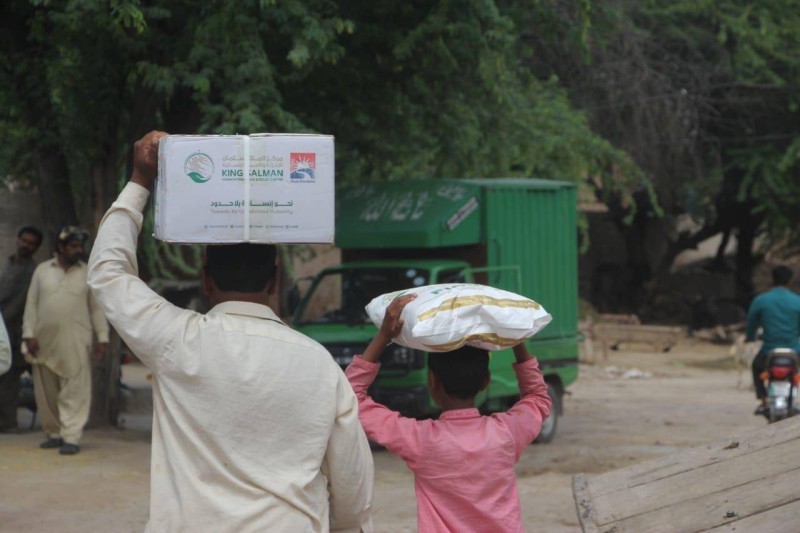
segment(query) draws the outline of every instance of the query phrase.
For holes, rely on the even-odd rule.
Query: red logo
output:
[[[316,158],[316,153],[290,153],[290,178],[293,180],[315,180]]]

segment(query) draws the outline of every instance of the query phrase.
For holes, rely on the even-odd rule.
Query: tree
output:
[[[625,155],[588,129],[586,117],[572,108],[567,95],[555,80],[537,78],[524,68],[522,60],[531,52],[520,44],[513,19],[492,4],[476,0],[447,0],[432,6],[424,2],[379,7],[372,2],[334,4],[326,1],[281,4],[269,1],[223,2],[201,5],[191,2],[158,2],[143,6],[135,0],[52,2],[48,0],[15,0],[4,4],[4,18],[10,29],[0,47],[3,66],[0,93],[11,111],[1,118],[7,126],[5,139],[14,150],[5,171],[19,177],[35,175],[45,197],[57,182],[73,192],[48,199],[48,225],[56,226],[60,219],[96,223],[125,177],[130,143],[147,130],[157,126],[173,132],[310,131],[332,132],[337,136],[339,177],[342,183],[364,180],[427,177],[532,175],[577,181],[586,173],[605,174],[610,164],[628,165]],[[33,149],[32,161],[54,160],[49,171],[20,164]],[[168,275],[170,270],[153,263],[157,275]],[[85,217],[93,209],[93,221]]]
[[[337,136],[337,174],[341,183],[369,180],[474,176],[536,176],[577,181],[588,172],[605,175],[609,168],[629,165],[628,157],[589,129],[586,116],[572,108],[567,93],[553,80],[538,78],[522,66],[522,47],[513,21],[491,2],[468,0],[399,3],[249,0],[216,2],[113,0],[9,0],[0,7],[4,30],[0,36],[1,174],[32,182],[40,189],[48,231],[74,221],[94,227],[127,176],[132,142],[153,127],[176,133],[229,133],[267,131],[326,132]],[[145,276],[185,277],[197,274],[198,249],[165,246],[152,240],[145,229],[139,258]]]
[[[592,128],[631,157],[653,183],[657,205],[650,194],[636,194],[638,215],[630,218],[629,207],[614,196],[605,196],[629,247],[630,270],[639,273],[637,286],[666,274],[677,254],[716,234],[724,234],[715,267],[723,268],[722,252],[732,234],[739,240],[735,263],[739,299],[745,304],[752,293],[752,271],[759,258],[753,251],[756,237],[765,232],[773,238],[797,233],[799,218],[796,206],[800,196],[798,173],[798,40],[798,5],[797,1],[715,2],[617,0],[610,2],[544,2],[551,8],[531,11],[522,37],[540,52],[530,66],[536,73],[557,75],[569,89],[572,100],[589,114]],[[671,224],[653,224],[660,208],[669,220],[687,213],[700,222],[699,229],[671,236]],[[658,255],[648,258],[642,251],[656,229],[664,243]],[[594,181],[600,193],[604,182]]]
[[[0,36],[0,94],[4,166],[2,174],[35,183],[41,195],[46,228],[51,237],[58,226],[78,222],[95,226],[127,175],[127,161],[133,141],[155,126],[172,131],[194,132],[196,128],[227,133],[242,129],[265,130],[267,124],[276,129],[295,129],[296,121],[282,108],[266,53],[270,47],[294,58],[295,63],[307,67],[337,54],[336,35],[347,29],[342,20],[330,15],[325,2],[290,3],[279,7],[270,2],[224,2],[200,7],[194,2],[158,2],[144,7],[136,0],[75,0],[71,1],[11,0],[0,7],[4,30]],[[185,253],[165,246],[157,247],[145,236],[144,263],[151,266],[150,275],[170,275],[177,268],[196,272],[197,266],[185,262]],[[95,404],[105,402],[109,385],[116,385],[114,360],[109,359],[95,371]]]

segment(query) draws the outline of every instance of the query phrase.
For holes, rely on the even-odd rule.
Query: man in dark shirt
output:
[[[18,432],[17,417],[17,402],[20,386],[20,377],[26,366],[21,350],[22,324],[24,309],[29,285],[36,266],[33,256],[42,243],[42,233],[36,227],[26,226],[17,231],[17,252],[8,258],[0,275],[0,309],[10,340],[12,351],[12,367],[4,374],[0,375],[0,432]]]
[[[752,364],[753,380],[757,398],[762,402],[755,414],[763,414],[766,409],[766,390],[760,375],[765,369],[767,354],[776,348],[791,348],[800,354],[800,296],[791,291],[788,286],[793,276],[792,270],[785,266],[777,266],[772,270],[773,284],[772,289],[756,297],[751,304],[747,315],[746,342],[754,342],[759,326],[763,331],[763,345]]]

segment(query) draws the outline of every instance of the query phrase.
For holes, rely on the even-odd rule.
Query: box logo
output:
[[[189,178],[196,183],[204,183],[210,180],[214,171],[214,164],[212,159],[206,154],[202,152],[194,152],[187,157],[184,164],[184,171]]]
[[[315,180],[316,158],[316,153],[290,153],[290,178],[293,180]]]

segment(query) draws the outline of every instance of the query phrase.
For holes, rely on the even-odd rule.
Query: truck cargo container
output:
[[[439,283],[467,282],[484,284],[522,294],[542,304],[553,316],[553,321],[528,342],[529,350],[539,358],[555,407],[538,440],[548,443],[555,433],[564,389],[578,377],[577,223],[575,186],[569,183],[537,179],[453,179],[409,181],[352,186],[338,193],[335,240],[342,253],[342,263],[322,270],[311,279],[302,298],[297,294],[292,326],[323,344],[343,368],[364,349],[376,331],[363,308],[371,299],[386,292]],[[381,372],[369,392],[375,400],[410,417],[436,416],[438,409],[427,393],[427,353],[392,344],[383,355]],[[519,393],[512,365],[513,355],[510,349],[490,354],[491,382],[476,400],[483,412],[501,411],[515,402]]]

